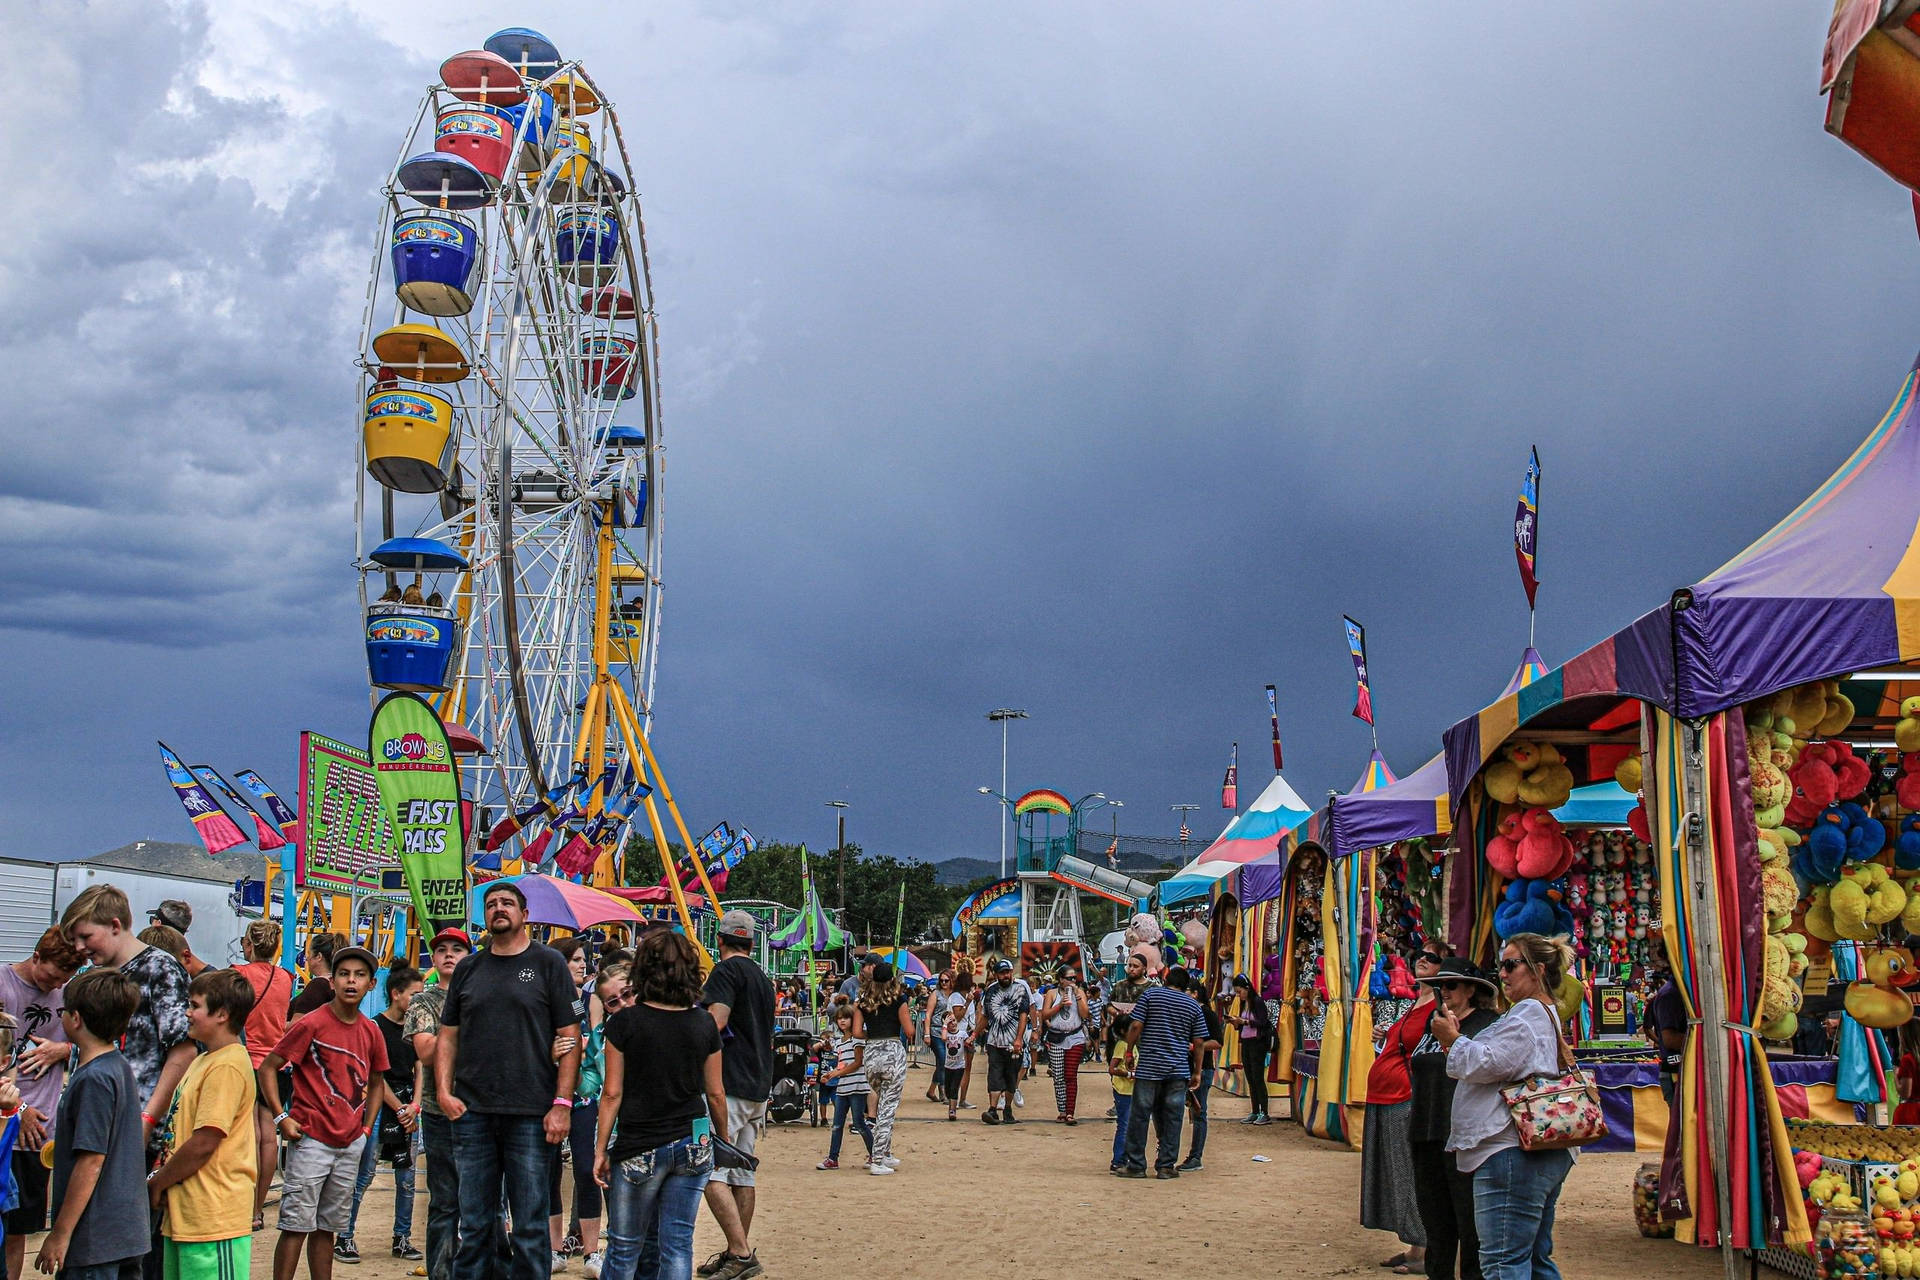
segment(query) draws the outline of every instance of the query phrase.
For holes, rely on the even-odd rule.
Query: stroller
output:
[[[767,1117],[774,1122],[791,1123],[811,1114],[813,1124],[819,1124],[817,1091],[811,1086],[811,1058],[812,1034],[804,1030],[783,1028],[775,1031],[773,1039],[774,1078],[769,1096]]]

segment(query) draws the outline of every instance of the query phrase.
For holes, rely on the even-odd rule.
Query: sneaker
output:
[[[1020,1123],[1019,1118],[1013,1114],[1010,1108],[1003,1111],[1002,1124],[1015,1124]]]
[[[1175,1167],[1178,1172],[1194,1172],[1202,1170],[1203,1166],[1200,1158],[1190,1157]]]
[[[884,1164],[879,1163],[869,1164],[867,1171],[871,1176],[890,1176],[896,1171]]]
[[[837,1170],[839,1167],[837,1160],[832,1158],[827,1158],[816,1164],[816,1169],[826,1171]]]
[[[981,1114],[981,1119],[983,1123],[991,1125],[997,1125],[1002,1123],[997,1109],[991,1108]]]
[[[568,1270],[569,1260],[565,1253],[555,1251],[550,1254],[551,1262],[551,1273],[558,1274]]]
[[[1014,1106],[1021,1107],[1025,1106],[1024,1096],[1022,1091],[1016,1088],[1013,1101]]]
[[[582,1269],[585,1274],[597,1280],[601,1273],[604,1262],[604,1250],[597,1250],[583,1258]]]
[[[1144,1168],[1135,1169],[1122,1165],[1113,1170],[1115,1176],[1132,1179],[1146,1179],[1148,1175]]]
[[[408,1238],[401,1236],[396,1236],[393,1240],[391,1252],[394,1257],[412,1261],[422,1260],[424,1256],[421,1251],[413,1246]]]
[[[960,1108],[964,1110],[976,1110],[978,1105],[964,1100],[960,1104]]]
[[[1172,1168],[1164,1168],[1156,1170],[1155,1177],[1160,1180],[1169,1180],[1176,1179],[1181,1175],[1178,1167]]]
[[[897,1169],[900,1164],[900,1160],[896,1157],[890,1155],[885,1157],[880,1157],[875,1163],[882,1164],[891,1169]]]
[[[1269,1125],[1273,1123],[1270,1117],[1265,1114],[1261,1114],[1252,1120],[1253,1125],[1264,1126]]]
[[[702,1277],[711,1277],[717,1275],[727,1264],[731,1256],[724,1249],[710,1257],[696,1269],[696,1274]]]
[[[361,1257],[358,1252],[355,1243],[350,1239],[343,1238],[336,1241],[333,1252],[336,1260],[347,1264],[356,1265],[361,1262]]]
[[[757,1259],[757,1250],[743,1257],[724,1253],[717,1256],[718,1268],[709,1274],[717,1280],[742,1280],[761,1275],[764,1269]]]

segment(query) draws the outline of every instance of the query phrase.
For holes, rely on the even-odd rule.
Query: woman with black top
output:
[[[1232,980],[1233,990],[1240,1000],[1240,1009],[1237,1020],[1243,1069],[1251,1107],[1247,1121],[1258,1126],[1271,1123],[1268,1112],[1267,1063],[1274,1045],[1275,1029],[1272,1013],[1253,988],[1246,974],[1236,974]]]
[[[713,1169],[713,1137],[727,1139],[720,1033],[708,1011],[694,1006],[703,990],[697,953],[684,935],[664,930],[641,939],[628,974],[630,989],[611,984],[600,995],[609,1013],[605,1035],[605,1071],[596,1137],[595,1179],[608,1192],[609,1212],[602,1280],[633,1280],[637,1266],[647,1261],[646,1274],[666,1280],[688,1280],[693,1274],[693,1232],[704,1189]],[[617,1118],[620,1136],[609,1146]]]
[[[1429,1029],[1413,1048],[1407,1061],[1411,1084],[1411,1107],[1408,1134],[1416,1202],[1426,1235],[1425,1273],[1429,1280],[1456,1280],[1455,1252],[1460,1258],[1457,1280],[1481,1280],[1479,1242],[1474,1219],[1473,1176],[1458,1171],[1453,1154],[1447,1151],[1455,1080],[1446,1073],[1447,1051]],[[1419,978],[1435,992],[1442,1008],[1459,1018],[1461,1036],[1471,1037],[1498,1020],[1493,1008],[1495,983],[1473,965],[1459,958],[1444,958],[1432,976]]]
[[[891,1154],[891,1134],[904,1087],[907,1058],[902,1036],[911,1036],[912,1018],[904,1012],[909,998],[891,963],[881,962],[871,967],[870,976],[862,979],[859,997],[855,1004],[854,1037],[864,1042],[863,1059],[876,1110],[871,1120],[872,1151],[868,1172],[876,1177],[892,1174],[900,1162]]]

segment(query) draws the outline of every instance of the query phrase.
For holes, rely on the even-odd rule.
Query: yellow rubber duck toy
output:
[[[1862,976],[1847,986],[1844,1002],[1846,1013],[1862,1025],[1879,1029],[1892,1029],[1903,1025],[1914,1018],[1914,1005],[1902,989],[1920,980],[1912,953],[1905,948],[1883,947],[1868,952],[1862,962]]]

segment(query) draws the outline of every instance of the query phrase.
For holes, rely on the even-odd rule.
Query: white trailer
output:
[[[182,900],[192,908],[193,920],[186,936],[196,956],[219,967],[241,961],[240,936],[257,911],[243,916],[235,907],[235,881],[263,878],[264,865],[257,852],[230,859],[210,857],[197,847],[168,842],[139,842],[97,855],[69,860],[53,854],[42,859],[0,858],[0,964],[27,957],[43,932],[82,891],[96,884],[112,884],[128,895],[134,933],[148,927],[148,915],[162,900]]]

